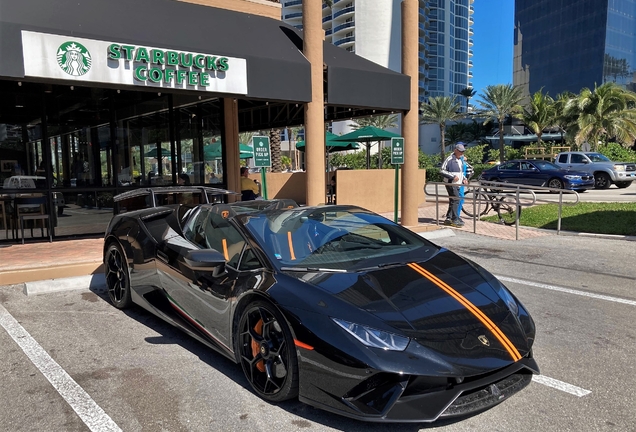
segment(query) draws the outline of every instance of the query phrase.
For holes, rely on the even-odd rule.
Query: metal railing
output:
[[[496,205],[497,201],[510,203],[516,207],[515,224],[515,239],[519,240],[519,220],[521,208],[535,205],[539,203],[558,203],[557,235],[561,234],[562,210],[563,205],[576,205],[579,201],[579,195],[576,191],[527,185],[518,185],[507,183],[481,180],[464,185],[466,195],[472,195],[472,198],[465,199],[464,205],[472,205],[473,233],[476,233],[477,220],[480,220],[477,209],[478,205]],[[450,183],[440,182],[427,182],[424,187],[424,191],[427,196],[435,197],[436,207],[436,222],[439,226],[439,197],[448,198],[445,187]],[[537,198],[537,192],[547,192],[559,195],[553,199]],[[574,195],[575,201],[563,201],[563,194]],[[428,186],[434,186],[434,193],[427,191]],[[444,186],[441,194],[438,186]]]

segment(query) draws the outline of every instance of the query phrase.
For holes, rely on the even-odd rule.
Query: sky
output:
[[[489,85],[502,84],[512,84],[513,43],[514,23],[514,0],[476,0],[473,4],[475,11],[473,15],[474,21],[473,29],[475,33],[472,37],[474,44],[472,48],[474,54],[472,58],[473,64],[473,76],[472,81],[474,90],[479,94]]]

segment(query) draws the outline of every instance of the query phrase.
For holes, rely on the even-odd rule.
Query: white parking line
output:
[[[118,426],[67,373],[64,369],[52,359],[49,355],[1,304],[0,306],[0,324],[7,332],[56,390],[66,401],[91,431],[101,432],[122,431]]]
[[[591,293],[552,285],[545,284],[524,280],[502,276],[496,276],[500,281],[509,282],[532,286],[546,289],[556,291],[577,295],[598,299],[619,303],[636,306],[636,301],[598,294]]]
[[[591,393],[591,391],[557,380],[543,375],[533,375],[532,380],[535,382],[557,389],[568,393],[578,397],[582,397],[587,395]]]

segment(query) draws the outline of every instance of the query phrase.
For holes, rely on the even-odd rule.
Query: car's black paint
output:
[[[114,216],[105,235],[105,254],[114,243],[123,251],[129,267],[132,301],[236,362],[240,362],[237,340],[241,315],[256,303],[264,302],[283,318],[295,343],[298,366],[298,396],[300,400],[332,412],[368,421],[433,421],[442,416],[462,415],[493,406],[526,386],[532,373],[539,373],[532,355],[535,327],[526,309],[515,299],[518,312],[514,313],[500,293],[505,289],[496,278],[479,266],[433,244],[407,253],[408,261],[381,267],[375,259],[368,268],[348,272],[280,270],[243,224],[246,216],[229,217],[229,221],[241,234],[260,266],[246,270],[226,264],[219,265],[223,252],[203,248],[184,237],[184,225],[196,212],[185,213],[179,204],[132,211]],[[408,262],[417,263],[450,286],[492,320],[515,346],[522,358],[515,362],[487,327],[454,298],[407,266]],[[410,342],[404,351],[393,351],[367,347],[338,326],[331,318],[337,318],[410,338]],[[288,206],[274,201],[272,205],[260,204],[249,210],[258,213]],[[479,340],[487,334],[488,346]],[[466,401],[467,394],[477,395]]]

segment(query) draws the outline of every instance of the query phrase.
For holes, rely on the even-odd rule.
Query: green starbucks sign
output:
[[[62,70],[69,75],[74,76],[81,76],[86,74],[91,69],[92,59],[90,52],[80,43],[72,41],[68,41],[59,46],[57,53],[57,63]]]

